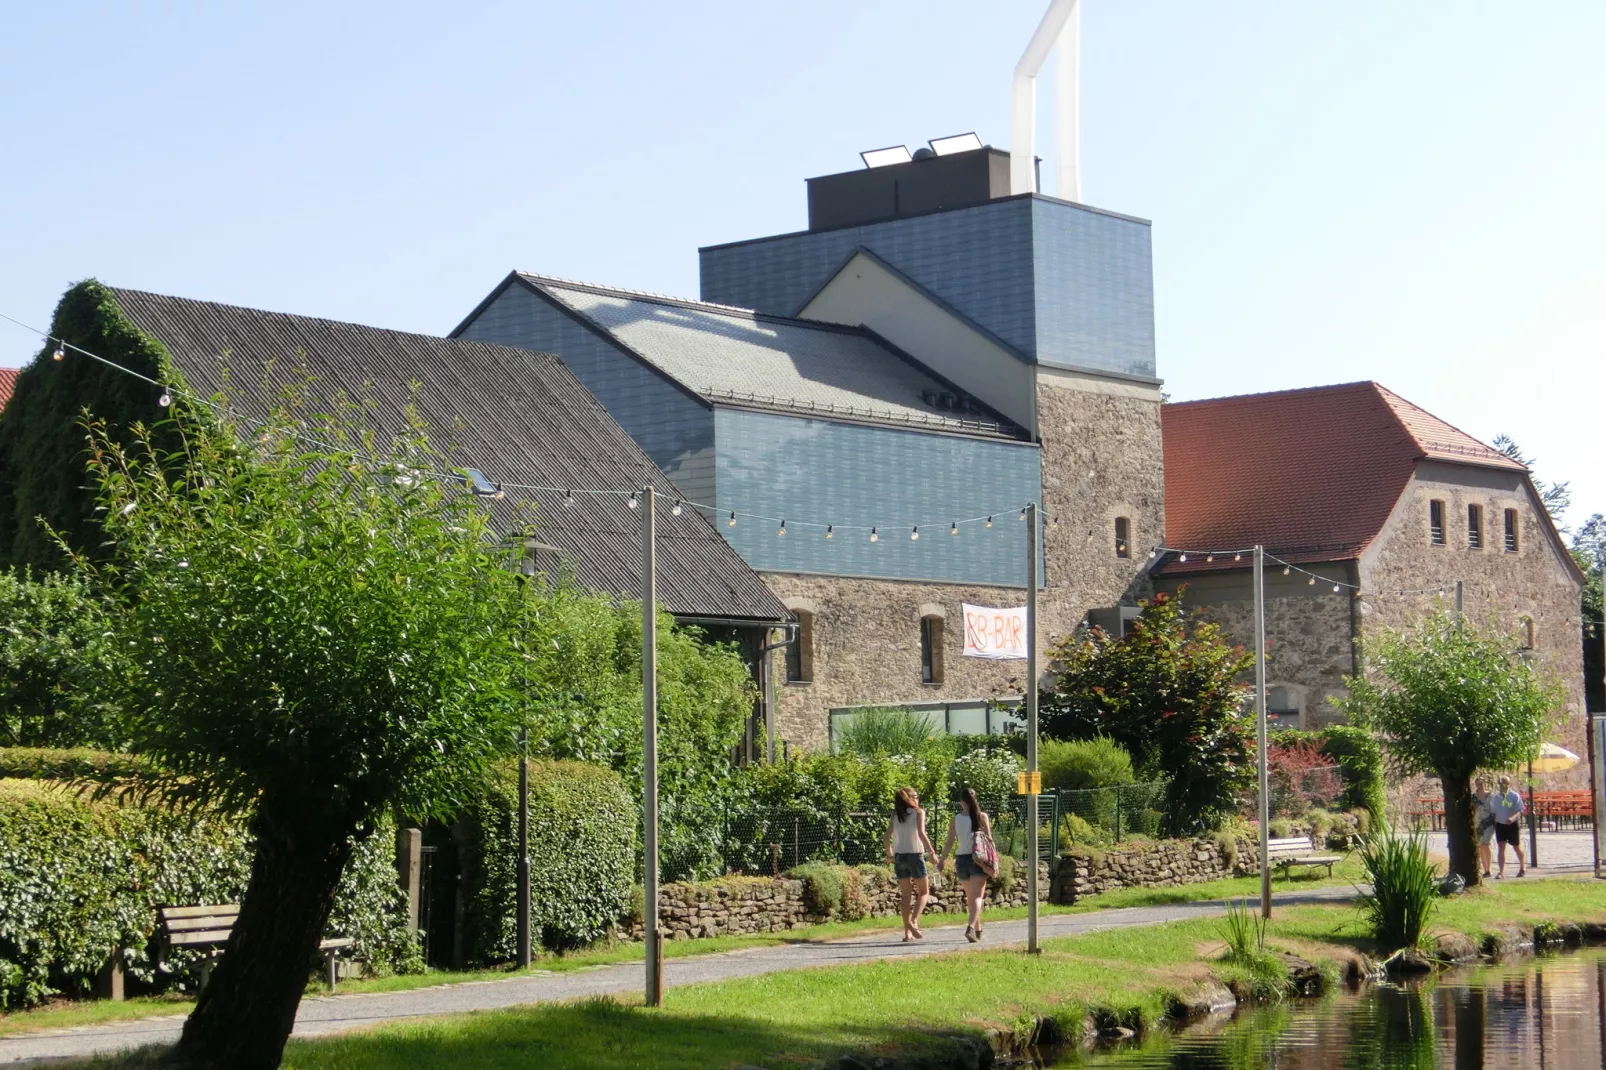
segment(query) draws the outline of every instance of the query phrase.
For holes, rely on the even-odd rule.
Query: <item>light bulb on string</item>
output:
[[[1332,589],[1334,594],[1340,593],[1340,584],[1335,583]]]
[[[1024,506],[1020,511],[1019,518],[1021,521],[1025,521],[1027,512],[1027,510]]]
[[[870,542],[874,543],[879,541],[878,530],[874,527],[872,527],[869,537]]]
[[[785,518],[780,521],[780,525],[777,533],[778,537],[785,537],[787,533]]]
[[[918,526],[913,526],[910,538],[912,542],[919,540],[919,533]]]
[[[633,509],[638,508],[639,500],[637,493],[632,491],[627,503],[628,508]]]
[[[576,504],[576,500],[572,491],[570,491],[565,494],[563,505],[567,508],[574,508]]]
[[[1235,553],[1234,558],[1235,562],[1241,561],[1242,557],[1241,551],[1240,553]]]
[[[158,405],[165,408],[170,406],[172,402],[172,398],[169,389],[164,386],[158,400]]]
[[[1154,559],[1157,555],[1156,550],[1151,548],[1148,554],[1149,559]]]
[[[1087,533],[1086,540],[1088,543],[1092,543],[1094,541],[1095,535],[1094,531],[1090,529]]]
[[[1282,574],[1287,577],[1290,573],[1290,567],[1286,566],[1282,569]]]
[[[671,515],[678,516],[682,515],[682,500],[677,499],[671,510]]]
[[[54,361],[59,362],[65,360],[66,352],[64,343],[58,341],[52,355]]]
[[[500,483],[496,483],[494,486],[494,490],[491,496],[496,500],[501,500],[505,499],[505,491]]]
[[[957,536],[958,534],[957,522],[951,522],[950,536]]]
[[[1179,557],[1179,563],[1186,563],[1187,559],[1187,552],[1182,552]]]
[[[988,516],[985,525],[988,529],[993,527],[993,516]]]
[[[828,541],[834,539],[834,525],[828,525],[825,537]]]
[[[1314,585],[1316,581],[1316,577],[1314,575],[1311,575],[1308,581],[1308,585]]]
[[[734,511],[730,513],[727,523],[727,527],[735,527],[737,523],[736,513]]]
[[[1213,563],[1214,557],[1213,553],[1207,554],[1206,563]]]

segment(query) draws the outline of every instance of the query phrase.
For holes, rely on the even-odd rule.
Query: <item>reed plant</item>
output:
[[[1426,841],[1420,834],[1400,835],[1385,826],[1362,841],[1359,853],[1371,889],[1362,892],[1357,901],[1375,939],[1383,949],[1393,951],[1417,946],[1437,905],[1438,895],[1436,867],[1429,859]]]

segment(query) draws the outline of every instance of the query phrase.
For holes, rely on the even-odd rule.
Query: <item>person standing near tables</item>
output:
[[[1525,858],[1521,844],[1520,820],[1526,809],[1526,805],[1520,793],[1512,789],[1510,776],[1501,776],[1498,781],[1498,791],[1491,799],[1489,806],[1495,822],[1495,839],[1498,845],[1498,871],[1495,879],[1503,879],[1506,862],[1506,849],[1508,845],[1515,851],[1518,866],[1517,877],[1525,876]]]

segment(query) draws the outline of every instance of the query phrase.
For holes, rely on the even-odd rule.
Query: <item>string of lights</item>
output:
[[[908,530],[910,541],[918,541],[923,531],[946,530],[950,537],[958,537],[961,528],[979,524],[987,528],[1015,513],[1020,521],[1026,521],[1027,507],[1012,504],[970,517],[913,521],[880,521],[870,524],[812,520],[792,521],[783,516],[729,509],[677,497],[669,508],[672,515],[680,516],[685,508],[701,510],[712,519],[724,517],[726,527],[736,527],[739,519],[775,524],[777,537],[786,537],[789,530],[819,530],[828,541],[841,532],[862,532],[868,529],[868,542],[880,542],[885,532]],[[592,489],[538,485],[494,480],[477,468],[446,472],[410,467],[407,475],[464,483],[473,495],[501,500],[511,490],[558,497],[566,508],[575,508],[579,496],[625,498],[628,508],[638,508],[640,497],[637,489]],[[71,351],[159,389],[158,405],[168,409],[176,398],[225,414],[219,402],[158,380],[0,311],[0,317],[54,344],[52,359],[61,363]],[[338,447],[303,433],[289,431],[292,438],[321,450],[338,453]],[[1056,521],[1044,513],[1044,527],[1055,527]],[[266,427],[266,422],[244,420],[255,428]],[[237,420],[239,414],[227,413]]]

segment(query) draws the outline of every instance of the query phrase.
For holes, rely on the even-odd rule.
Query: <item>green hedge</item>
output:
[[[1382,748],[1376,737],[1367,730],[1349,725],[1332,725],[1316,731],[1278,730],[1272,734],[1272,743],[1308,743],[1335,763],[1344,786],[1343,808],[1347,810],[1364,809],[1371,814],[1372,824],[1376,825],[1386,818],[1386,781]]]
[[[84,794],[43,780],[0,779],[0,1010],[27,1006],[58,993],[84,996],[114,948],[122,949],[125,965],[138,985],[160,988],[190,983],[167,962],[158,976],[147,949],[158,904],[238,903],[250,874],[251,840],[241,823],[213,816],[173,813],[162,808],[90,802]],[[422,967],[415,941],[406,931],[405,898],[397,887],[394,860],[394,825],[386,821],[359,848],[344,878],[329,932],[356,937],[355,955],[377,970],[408,970]]]
[[[634,876],[639,810],[618,774],[607,768],[575,761],[531,762],[530,791],[531,916],[534,941],[548,950],[566,950],[601,939],[627,910]],[[465,812],[457,828],[465,903],[464,954],[468,964],[507,962],[516,956],[517,764],[510,762],[498,768],[482,801]]]
[[[0,748],[0,779],[65,780],[98,780],[130,776],[147,768],[147,763],[138,756],[84,748],[62,749],[22,747]]]

